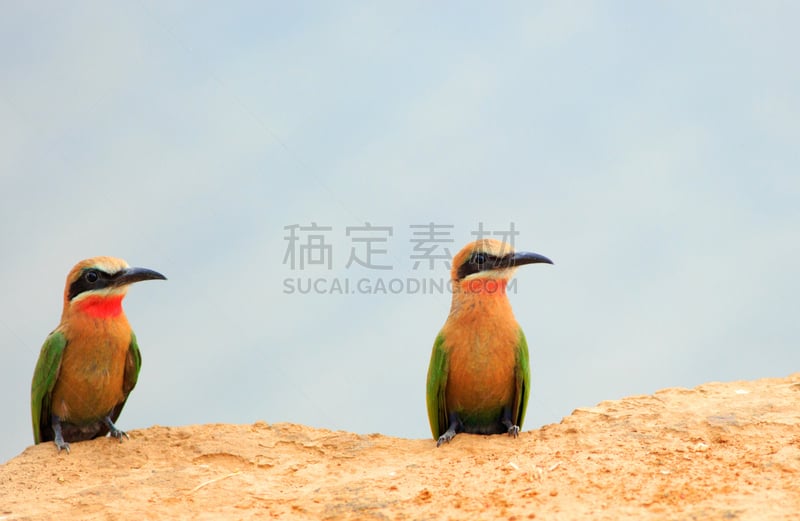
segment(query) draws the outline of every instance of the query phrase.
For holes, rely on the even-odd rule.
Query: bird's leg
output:
[[[501,420],[502,424],[506,427],[509,435],[515,438],[518,437],[520,431],[520,427],[514,424],[511,420],[511,413],[510,408],[506,407],[504,409],[503,419]]]
[[[67,443],[63,437],[60,418],[54,414],[51,417],[51,422],[54,434],[54,442],[56,445],[59,453],[63,448],[69,455],[70,449],[69,443]]]
[[[457,433],[461,431],[463,426],[459,418],[455,413],[451,413],[449,416],[450,423],[447,431],[438,438],[437,443],[437,447],[441,446],[442,444],[450,442],[454,438]]]
[[[123,435],[126,439],[130,439],[126,432],[119,430],[114,424],[111,419],[110,415],[105,417],[103,421],[108,426],[110,435],[116,438],[121,442]]]

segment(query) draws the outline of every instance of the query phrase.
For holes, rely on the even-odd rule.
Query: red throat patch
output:
[[[122,308],[121,303],[124,295],[114,295],[110,296],[90,296],[80,300],[77,304],[80,311],[96,318],[110,318],[118,316],[122,313]]]

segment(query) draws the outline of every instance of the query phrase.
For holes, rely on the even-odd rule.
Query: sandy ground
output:
[[[219,519],[588,519],[739,520],[800,519],[800,373],[781,379],[706,384],[692,390],[676,388],[579,409],[560,423],[522,433],[521,437],[458,435],[452,443],[437,449],[433,440],[414,440],[322,430],[293,424],[206,425],[136,429],[123,444],[108,438],[73,444],[71,454],[58,454],[51,443],[33,446],[0,467],[0,520]]]

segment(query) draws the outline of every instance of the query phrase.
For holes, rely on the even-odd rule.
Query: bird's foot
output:
[[[51,420],[52,426],[54,433],[54,442],[57,448],[59,453],[63,449],[68,455],[70,452],[70,445],[65,441],[63,437],[60,418],[56,415],[52,415]]]
[[[437,441],[437,447],[441,446],[442,444],[450,442],[454,437],[455,437],[456,433],[454,429],[449,429],[449,430],[439,437]]]
[[[121,444],[123,435],[126,439],[130,439],[127,433],[117,428],[112,421],[109,416],[103,418],[105,423],[109,429],[110,436],[117,438]]]
[[[509,435],[515,438],[519,436],[520,431],[520,427],[516,425],[515,425],[509,420],[503,420],[503,424],[507,427],[507,431]]]
[[[442,444],[450,442],[455,436],[463,427],[462,424],[457,415],[451,412],[450,419],[450,424],[448,430],[438,438],[437,443],[437,447],[441,446]]]
[[[68,455],[70,452],[70,444],[63,440],[63,436],[59,433],[54,440],[54,442],[57,448],[59,453],[63,449]]]

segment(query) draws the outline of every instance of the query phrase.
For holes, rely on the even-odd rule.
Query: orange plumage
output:
[[[469,244],[454,256],[451,275],[453,291],[450,313],[434,344],[428,373],[427,396],[428,413],[432,431],[439,445],[450,440],[458,431],[489,434],[505,432],[516,435],[523,421],[530,384],[528,351],[524,336],[515,318],[506,294],[507,283],[519,265],[552,261],[540,255],[524,252],[514,252],[510,245],[493,239],[483,239]]]
[[[53,440],[58,448],[69,450],[69,442],[89,439],[109,433],[118,438],[128,436],[113,425],[137,381],[141,358],[136,340],[121,305],[130,284],[143,280],[164,279],[162,274],[143,268],[130,268],[125,261],[111,257],[96,257],[79,262],[68,274],[64,294],[64,304],[60,324],[48,337],[41,350],[32,382],[31,404],[34,439],[36,443]]]

